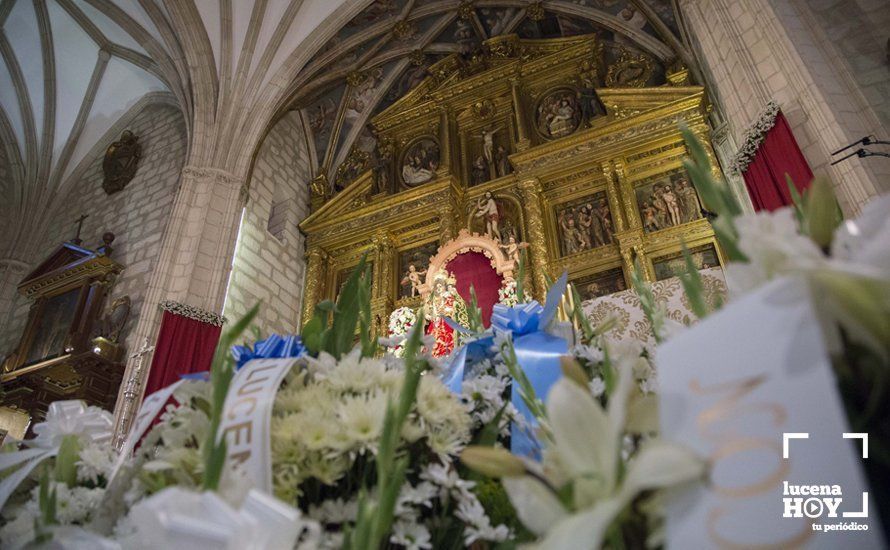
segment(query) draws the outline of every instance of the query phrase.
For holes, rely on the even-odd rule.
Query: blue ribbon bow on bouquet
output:
[[[252,350],[249,346],[232,346],[231,352],[233,357],[236,361],[236,371],[241,369],[246,363],[254,359],[271,359],[278,358],[299,357],[305,353],[306,349],[303,345],[299,336],[295,335],[290,335],[282,336],[277,334],[273,334],[263,340],[260,340],[255,343]]]
[[[302,344],[300,337],[296,335],[284,335],[273,334],[267,338],[256,342],[253,347],[238,345],[232,346],[231,353],[236,362],[235,371],[239,370],[248,362],[254,359],[262,359],[299,357],[305,353],[306,349]],[[181,380],[209,380],[209,371],[199,372],[180,375]]]
[[[560,357],[568,352],[568,344],[565,339],[551,334],[545,331],[554,319],[558,306],[567,286],[566,271],[548,290],[544,307],[534,300],[511,307],[495,303],[491,318],[491,329],[493,333],[510,333],[518,362],[539,398],[544,399],[552,386],[562,375]],[[459,394],[467,366],[489,356],[494,342],[493,334],[484,334],[481,338],[467,343],[455,352],[446,370],[444,381],[451,390]],[[539,446],[533,435],[514,424],[511,429],[511,451],[519,456],[539,457]],[[523,400],[518,387],[513,387],[510,400],[532,429],[537,425],[536,419]],[[470,334],[466,329],[447,318],[448,325],[464,334]]]

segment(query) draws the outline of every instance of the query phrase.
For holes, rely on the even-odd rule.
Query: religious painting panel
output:
[[[662,280],[679,276],[686,272],[686,263],[681,251],[675,253],[653,259],[653,267],[656,280]],[[699,270],[721,266],[716,249],[712,243],[689,250],[694,265]]]
[[[410,188],[433,180],[439,167],[440,157],[440,148],[437,140],[432,137],[421,137],[409,145],[404,151],[400,164],[400,174],[403,184]]]
[[[575,89],[564,87],[549,92],[540,99],[535,109],[535,127],[539,134],[546,139],[554,139],[566,136],[576,131],[582,122],[582,110]]]
[[[505,123],[495,123],[466,134],[468,139],[466,160],[470,186],[478,185],[488,181],[509,175],[514,171],[508,157],[511,153],[511,145],[509,137],[509,129]]]
[[[643,228],[647,232],[652,232],[694,221],[702,217],[701,206],[697,193],[689,181],[685,171],[678,171],[653,180],[647,180],[641,185],[635,187],[636,200]]]
[[[582,301],[585,301],[622,291],[627,289],[626,282],[624,276],[623,271],[620,267],[580,277],[571,282],[577,291]]]
[[[608,245],[613,242],[614,226],[607,196],[605,191],[600,191],[591,195],[556,205],[554,211],[556,224],[555,233],[558,237],[560,253],[563,257]]]
[[[515,199],[494,195],[488,191],[484,195],[475,200],[470,200],[467,209],[468,229],[473,233],[484,234],[506,246],[510,244],[512,238],[516,244],[523,242],[521,207]]]
[[[423,245],[402,251],[399,254],[398,260],[399,270],[399,290],[398,294],[399,298],[410,298],[420,295],[419,288],[425,279],[429,263],[430,258],[437,253],[439,246],[437,240]]]
[[[31,342],[26,353],[24,365],[34,363],[62,355],[64,351],[64,344],[75,318],[81,293],[81,287],[47,298],[42,307],[33,329]]]

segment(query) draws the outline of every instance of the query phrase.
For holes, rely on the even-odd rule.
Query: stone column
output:
[[[28,307],[28,301],[17,293],[18,285],[28,272],[28,265],[18,260],[8,258],[0,260],[0,328],[0,361],[7,354],[11,352],[18,342],[27,317]]]
[[[301,319],[301,323],[303,326],[312,318],[315,306],[318,302],[327,276],[327,272],[329,257],[327,253],[320,247],[316,246],[311,246],[306,254],[307,261]]]
[[[220,169],[188,165],[183,167],[180,183],[168,224],[165,230],[157,265],[152,274],[139,315],[137,324],[130,337],[131,341],[140,342],[147,338],[153,344],[156,340],[161,318],[160,301],[172,300],[213,313],[220,312],[223,305],[241,213],[246,199],[246,191],[241,180],[228,172]],[[141,402],[149,369],[143,369],[135,382],[136,402]],[[121,425],[127,431],[132,420],[119,418],[124,399],[118,399],[115,412],[116,425]],[[128,380],[139,370],[136,359],[130,357],[122,379]]]
[[[528,149],[531,144],[530,136],[526,122],[526,115],[521,95],[520,84],[521,82],[519,78],[510,79],[514,113],[517,127],[518,139],[516,145],[518,151],[523,151]]]
[[[526,218],[526,232],[529,243],[529,266],[534,283],[534,296],[542,301],[547,291],[547,284],[546,277],[548,268],[549,258],[546,241],[543,212],[541,204],[541,184],[537,178],[529,178],[521,181],[519,187],[524,203]]]

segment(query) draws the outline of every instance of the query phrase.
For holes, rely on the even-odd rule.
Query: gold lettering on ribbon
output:
[[[714,444],[710,459],[712,472],[721,461],[743,453],[764,450],[774,453],[777,458],[777,467],[763,478],[735,487],[718,484],[712,477],[710,488],[718,495],[740,504],[746,499],[765,493],[779,486],[790,470],[790,461],[782,459],[780,442],[764,438],[741,434],[729,425],[715,427],[729,420],[738,425],[739,419],[747,416],[768,414],[774,426],[779,429],[788,419],[787,410],[782,404],[773,402],[748,402],[743,400],[768,379],[766,374],[704,387],[697,379],[689,383],[692,394],[703,396],[718,397],[718,401],[698,414],[696,421],[699,433]],[[739,508],[720,505],[709,510],[707,527],[710,540],[721,547],[736,549],[755,549],[763,550],[784,548],[800,544],[812,534],[809,524],[798,534],[783,542],[753,545],[732,540],[719,532],[718,521],[734,512],[740,512]]]

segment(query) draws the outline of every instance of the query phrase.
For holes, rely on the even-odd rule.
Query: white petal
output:
[[[621,496],[628,501],[641,491],[651,489],[663,488],[693,480],[701,476],[706,469],[705,462],[686,447],[664,441],[655,440],[644,445],[634,460],[631,462],[621,490]]]
[[[502,479],[502,483],[516,511],[519,518],[528,529],[537,535],[541,536],[557,522],[567,516],[567,512],[557,498],[543,483],[532,477],[524,476]]]
[[[616,498],[605,500],[591,510],[573,515],[565,519],[552,528],[544,540],[540,541],[540,548],[550,549],[599,550],[608,527],[624,507],[626,503]]]
[[[547,411],[559,457],[572,477],[597,475],[604,480],[609,479],[614,475],[614,458],[617,454],[617,444],[610,428],[609,421],[601,407],[587,391],[566,378],[562,378],[552,388],[548,396]]]

